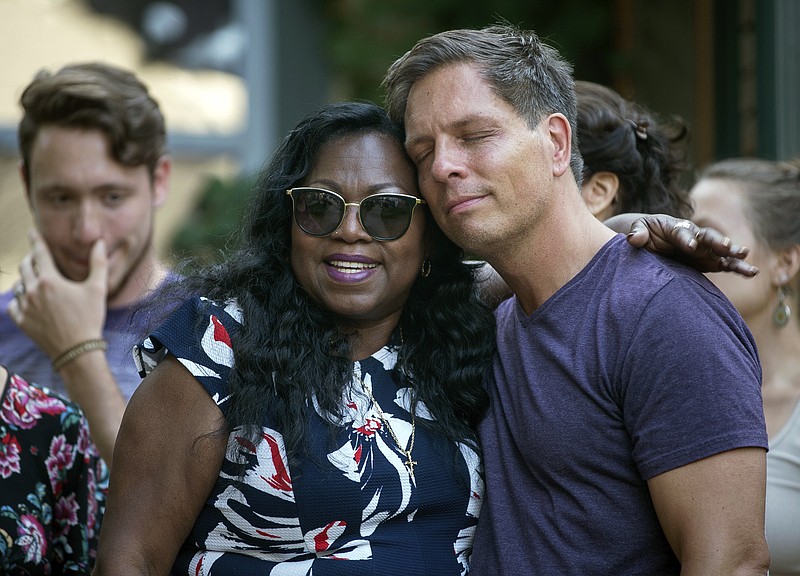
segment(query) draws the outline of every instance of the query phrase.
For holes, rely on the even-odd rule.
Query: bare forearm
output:
[[[109,468],[112,464],[114,446],[126,404],[123,396],[109,368],[105,353],[101,350],[96,350],[82,355],[63,367],[60,373],[71,400],[81,407],[89,423],[92,439]]]

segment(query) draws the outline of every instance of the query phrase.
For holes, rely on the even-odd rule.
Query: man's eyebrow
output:
[[[92,186],[89,190],[90,193],[104,193],[109,191],[128,190],[135,189],[132,184],[123,181],[111,180],[113,181],[103,182]],[[82,188],[59,182],[47,182],[35,188],[41,193],[78,193]]]
[[[50,182],[52,183],[47,183],[37,186],[36,189],[41,192],[47,192],[56,191],[61,192],[72,191],[73,189],[71,186],[65,185],[59,182]]]

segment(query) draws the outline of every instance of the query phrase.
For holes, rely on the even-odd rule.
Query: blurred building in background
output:
[[[145,0],[0,0],[0,47],[2,63],[0,78],[0,289],[7,289],[16,278],[18,262],[27,251],[26,232],[32,225],[18,173],[16,129],[20,114],[19,95],[40,68],[57,69],[70,62],[101,60],[133,70],[143,80],[164,111],[168,130],[168,147],[175,161],[172,191],[164,207],[158,212],[155,241],[160,252],[168,253],[175,234],[187,224],[186,218],[210,182],[218,182],[258,171],[283,134],[311,109],[331,98],[326,65],[319,46],[323,36],[314,23],[318,16],[308,9],[309,0],[191,0],[168,2]]]
[[[0,45],[2,68],[0,76],[0,289],[8,288],[15,278],[18,261],[27,250],[25,233],[31,224],[17,170],[16,126],[19,116],[18,95],[40,67],[55,68],[72,61],[103,60],[132,69],[145,81],[165,112],[169,134],[168,144],[176,162],[171,196],[158,216],[156,243],[163,255],[174,249],[176,234],[195,244],[219,244],[231,224],[218,218],[229,208],[233,212],[240,197],[226,181],[248,182],[246,177],[257,172],[282,137],[304,114],[325,101],[359,98],[381,102],[378,85],[387,66],[422,36],[447,28],[484,26],[502,19],[534,30],[575,64],[576,78],[602,83],[664,115],[679,114],[690,123],[696,167],[724,157],[750,155],[783,159],[800,154],[800,0],[567,0],[557,3],[541,0],[487,0],[477,4],[457,0],[249,0],[0,0]]]

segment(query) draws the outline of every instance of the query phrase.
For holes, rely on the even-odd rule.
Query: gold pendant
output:
[[[405,465],[409,471],[411,477],[415,482],[414,468],[418,463],[412,459],[411,451],[404,451],[407,459]]]

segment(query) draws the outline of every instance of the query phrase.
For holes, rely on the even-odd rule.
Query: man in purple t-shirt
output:
[[[765,574],[770,559],[764,537],[765,456],[767,444],[760,394],[760,368],[752,339],[734,309],[701,274],[633,248],[592,216],[581,198],[582,161],[575,142],[576,102],[570,65],[532,33],[501,25],[481,30],[455,30],[425,38],[391,66],[384,82],[391,118],[405,124],[407,150],[417,166],[422,193],[441,228],[460,246],[491,263],[517,295],[498,308],[498,352],[489,386],[491,406],[479,429],[484,452],[487,494],[473,545],[472,570],[475,575],[556,574],[604,575],[701,574]],[[675,237],[691,235],[692,224],[682,221],[670,232]],[[710,254],[711,261],[724,268],[726,261]]]
[[[21,158],[21,176],[36,228],[30,235],[32,250],[20,263],[20,277],[13,290],[2,296],[3,308],[0,312],[0,358],[32,382],[64,392],[82,408],[90,425],[93,440],[109,466],[119,425],[136,376],[130,354],[134,343],[142,336],[130,316],[144,298],[169,277],[168,269],[159,261],[153,246],[154,211],[166,200],[172,163],[165,149],[166,134],[163,115],[146,88],[133,74],[115,67],[98,63],[68,65],[55,73],[41,71],[23,91],[20,101],[24,113],[18,129]],[[126,371],[121,365],[123,356],[127,360],[127,383],[120,378]],[[42,352],[31,356],[34,345]]]

